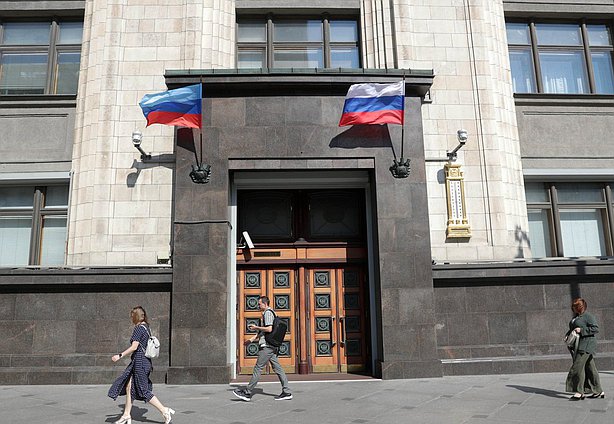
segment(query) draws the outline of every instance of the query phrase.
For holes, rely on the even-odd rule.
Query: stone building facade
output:
[[[14,341],[0,346],[0,382],[11,384],[107,382],[117,371],[107,360],[129,337],[128,311],[135,304],[146,306],[163,346],[155,380],[176,383],[227,382],[251,369],[254,355],[242,345],[254,295],[268,294],[292,327],[282,362],[290,373],[357,372],[388,379],[461,374],[555,371],[568,367],[568,355],[560,341],[572,297],[584,296],[601,324],[599,368],[614,367],[614,258],[614,160],[604,136],[612,127],[612,23],[614,4],[611,0],[494,1],[488,0],[293,1],[259,0],[49,0],[0,3],[0,169],[0,339]],[[396,82],[405,79],[405,125],[337,127],[350,84]],[[203,90],[202,132],[159,125],[147,127],[138,103],[143,95],[199,83]],[[409,178],[394,178],[389,170],[393,160],[404,156],[412,161]],[[200,161],[212,166],[209,182],[196,185],[189,172]],[[142,158],[131,143],[134,131],[142,131],[142,147],[152,158]],[[241,233],[247,229],[255,241],[251,250]],[[562,45],[546,41],[557,33]]]

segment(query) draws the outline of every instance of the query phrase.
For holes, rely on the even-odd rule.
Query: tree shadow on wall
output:
[[[580,282],[577,280],[582,280],[587,273],[586,268],[587,264],[585,260],[576,260],[576,281],[571,281],[569,284],[569,292],[571,300],[581,297],[581,293]],[[522,230],[520,226],[516,226],[515,231],[515,238],[518,244],[518,249],[516,254],[516,258],[524,258],[523,245],[531,247],[531,244],[528,232]]]
[[[516,258],[525,258],[523,247],[526,246],[530,248],[531,245],[529,236],[527,231],[523,231],[519,225],[516,225],[515,230],[515,239],[518,245],[517,251],[515,257]]]
[[[358,148],[389,147],[393,149],[390,133],[387,124],[381,125],[355,125],[333,138],[329,144],[329,147],[333,148],[352,149]]]

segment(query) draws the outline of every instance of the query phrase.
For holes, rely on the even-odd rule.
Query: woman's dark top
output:
[[[569,322],[569,329],[572,330],[578,327],[581,329],[578,347],[578,352],[584,352],[595,355],[597,345],[595,336],[599,331],[598,325],[595,319],[591,314],[585,312],[582,314],[578,315]]]

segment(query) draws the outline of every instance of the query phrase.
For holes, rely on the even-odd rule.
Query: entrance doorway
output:
[[[255,246],[251,249],[239,243],[237,251],[237,370],[239,374],[251,374],[258,354],[258,343],[243,344],[244,340],[254,335],[247,327],[251,324],[257,324],[261,316],[258,306],[258,296],[267,295],[277,314],[288,325],[288,332],[279,352],[279,360],[287,373],[368,373],[370,369],[370,328],[367,253],[365,232],[364,190],[281,190],[257,191],[238,191],[239,218],[238,223],[239,234],[247,230]]]

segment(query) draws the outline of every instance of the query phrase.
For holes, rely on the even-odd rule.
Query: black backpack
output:
[[[279,318],[275,312],[271,309],[274,315],[274,319],[271,332],[265,334],[265,340],[268,345],[276,348],[281,346],[284,340],[287,330],[287,326],[285,322]]]

